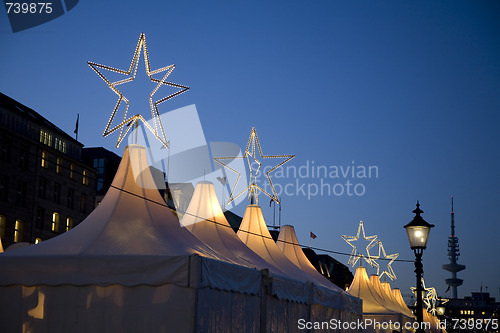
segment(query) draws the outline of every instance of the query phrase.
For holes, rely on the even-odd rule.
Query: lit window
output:
[[[35,244],[37,244],[43,241],[42,240],[42,239],[37,237],[35,240]]]
[[[460,314],[463,315],[464,314],[462,309],[461,311],[460,309]]]
[[[3,239],[4,239],[5,235],[6,223],[6,217],[2,215],[0,215],[0,238]]]
[[[482,315],[485,315],[485,312],[483,310]]]
[[[62,158],[58,157],[56,159],[56,173],[61,174],[62,172]]]
[[[66,231],[68,231],[72,229],[73,227],[73,218],[69,217],[67,217],[66,222]]]
[[[73,163],[71,163],[70,166],[70,170],[69,177],[70,179],[74,179],[74,175],[75,167]]]
[[[23,233],[24,223],[20,220],[16,220],[15,224],[14,237],[14,242],[21,242],[23,239]]]
[[[474,315],[474,310],[472,310],[471,313],[471,315]]]
[[[51,230],[57,232],[59,228],[59,213],[55,212],[53,212],[52,217],[52,221]]]
[[[58,138],[55,138],[55,148],[60,151],[64,153],[66,153],[66,142]]]
[[[88,171],[85,169],[83,169],[83,174],[82,181],[83,185],[88,185],[89,183],[88,175]]]
[[[44,151],[42,151],[41,166],[44,168],[48,168],[48,152]]]
[[[52,135],[46,131],[42,129],[40,131],[40,143],[41,143],[48,146],[52,146]]]

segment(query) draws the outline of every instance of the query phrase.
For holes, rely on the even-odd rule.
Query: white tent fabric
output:
[[[395,312],[401,313],[404,314],[403,310],[399,304],[399,303],[395,302],[384,289],[381,283],[378,275],[374,274],[370,276],[370,282],[379,295],[383,298],[384,302],[384,306]]]
[[[393,288],[392,291],[394,299],[395,299],[405,311],[403,312],[408,316],[414,318],[416,318],[415,317],[412,311],[409,309],[404,301],[399,288]]]
[[[300,246],[293,226],[289,225],[285,225],[281,227],[276,244],[279,249],[283,252],[288,259],[303,271],[310,275],[313,280],[314,281],[329,288],[341,291],[342,289],[330,282],[316,270],[309,260],[305,255]]]
[[[237,264],[253,268],[263,269],[267,268],[274,274],[283,275],[283,272],[278,268],[270,264],[254,252],[241,241],[231,227],[225,217],[220,206],[213,183],[206,181],[197,182],[192,198],[186,211],[181,220],[181,224],[198,238],[207,244],[219,254]]]
[[[293,313],[313,316],[312,307],[332,310],[331,304],[335,304],[341,318],[359,319],[361,307],[358,300],[353,298],[345,300],[340,293],[326,292],[313,285],[266,275],[268,271],[262,271],[234,264],[231,260],[202,242],[180,224],[166,205],[156,189],[147,164],[145,147],[130,144],[126,149],[112,186],[99,206],[79,225],[72,230],[48,241],[2,253],[0,257],[0,324],[9,332],[132,332],[142,331],[165,332],[231,331],[236,327],[242,331],[255,332],[270,326],[274,316],[267,316],[270,307],[280,321],[296,328],[297,319]],[[276,288],[287,291],[276,298]],[[288,313],[289,308],[296,312]]]
[[[370,281],[367,274],[365,267],[357,267],[354,278],[348,291],[352,295],[361,298],[363,301],[363,313],[378,314],[395,314],[396,312],[390,309],[387,303],[373,286]]]
[[[238,237],[252,250],[265,260],[275,266],[280,268],[283,273],[287,276],[304,282],[313,282],[315,279],[300,269],[289,260],[278,247],[274,241],[266,225],[260,206],[253,204],[247,206],[239,229],[237,233]]]
[[[195,254],[213,259],[226,260],[180,225],[155,188],[148,166],[145,147],[138,145],[129,145],[125,150],[122,160],[112,184],[101,204],[83,221],[75,228],[55,238],[30,246],[2,253],[3,262],[9,263],[9,270],[0,276],[0,284],[18,283],[28,285],[45,284],[49,285],[68,284],[99,284],[103,285],[120,283],[124,285],[153,284],[175,281],[185,277],[176,275],[183,272],[188,262],[188,256]],[[31,274],[26,274],[26,266],[31,267]],[[85,274],[74,274],[77,272],[85,272]]]
[[[391,287],[389,282],[384,282],[382,283],[381,284],[382,288],[385,293],[385,294],[392,302],[392,303],[397,305],[399,309],[399,312],[410,318],[414,319],[415,317],[403,301],[402,305],[396,297]]]

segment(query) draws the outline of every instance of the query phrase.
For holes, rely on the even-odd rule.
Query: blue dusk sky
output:
[[[118,98],[86,63],[91,61],[123,69],[128,68],[140,34],[145,32],[152,69],[176,64],[169,80],[191,87],[189,91],[158,106],[160,114],[195,103],[207,142],[223,141],[237,143],[244,149],[252,127],[256,128],[264,154],[296,154],[295,158],[285,165],[302,171],[302,175],[274,178],[274,183],[288,187],[288,194],[282,193],[282,224],[294,224],[300,243],[309,246],[309,232],[316,234],[312,246],[350,254],[351,248],[340,235],[356,235],[359,221],[363,220],[367,235],[377,234],[388,254],[399,253],[399,259],[414,260],[403,225],[412,219],[416,201],[420,200],[424,218],[435,225],[423,258],[426,286],[435,286],[440,296],[447,297],[445,279],[451,275],[440,267],[447,262],[447,241],[450,234],[450,197],[454,195],[456,229],[461,251],[459,262],[468,268],[457,275],[465,281],[458,294],[462,297],[480,289],[481,283],[495,298],[500,299],[499,221],[500,153],[500,2],[493,1],[102,1],[81,0],[72,10],[50,22],[21,32],[12,33],[6,13],[0,13],[0,91],[37,111],[66,132],[73,133],[76,115],[80,113],[79,140],[88,147],[103,146],[122,155],[125,144],[115,149],[117,133],[103,139],[102,133]],[[391,284],[406,293],[416,284],[413,263],[397,262],[392,265],[398,279]],[[150,91],[143,67],[139,67],[138,84],[138,96],[146,96]],[[268,224],[272,224],[273,211],[263,197],[261,205]],[[340,173],[312,174],[313,166]],[[348,256],[332,254],[339,261],[347,264]],[[371,177],[357,172],[371,166]],[[244,202],[234,209],[239,215],[244,211]],[[341,175],[348,168],[355,168],[355,174]],[[173,92],[163,87],[161,93],[165,95]],[[324,192],[314,192],[323,185]]]

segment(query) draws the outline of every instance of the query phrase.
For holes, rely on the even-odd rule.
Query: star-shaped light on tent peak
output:
[[[396,260],[399,255],[399,253],[388,255],[386,253],[382,243],[379,239],[378,242],[379,248],[378,255],[370,257],[377,268],[377,274],[381,279],[384,274],[388,276],[391,280],[393,280],[397,279],[392,267],[392,263]],[[380,270],[380,265],[375,261],[380,259],[382,259],[381,258],[387,262],[386,269],[382,271],[383,272],[379,274]]]
[[[378,240],[377,239],[377,235],[370,236],[366,236],[365,233],[364,226],[361,220],[358,227],[357,236],[349,236],[343,235],[341,236],[347,243],[353,247],[348,263],[348,264],[353,266],[357,263],[359,259],[363,258],[369,265],[373,267],[378,265],[372,258],[370,254],[370,249],[377,245]],[[359,253],[357,247],[353,243],[360,240],[360,235],[362,231],[362,236],[365,241],[371,241],[366,247],[366,255]]]
[[[229,196],[228,204],[234,200],[246,191],[248,190],[248,198],[254,197],[257,205],[258,203],[258,193],[259,191],[263,193],[273,200],[278,204],[280,204],[279,200],[270,176],[271,173],[296,156],[294,155],[264,155],[256,132],[255,127],[253,127],[243,156],[223,157],[215,157],[214,160],[225,167],[234,172],[238,175],[234,185]],[[230,167],[228,163],[234,159],[246,159],[250,170],[249,183],[243,190],[236,194],[234,193],[241,175],[238,171]],[[283,160],[266,172],[266,177],[271,189],[270,193],[257,184],[257,177],[261,169],[261,163],[259,159],[257,159],[257,150],[261,159],[281,159]],[[253,164],[254,162],[258,165],[254,173]],[[229,160],[227,164],[224,162]]]
[[[161,122],[157,106],[162,103],[188,90],[190,87],[166,81],[167,77],[171,74],[175,67],[175,65],[166,66],[155,70],[151,70],[147,48],[145,35],[143,32],[140,37],[128,70],[123,70],[108,66],[88,61],[89,66],[107,83],[109,88],[118,95],[118,99],[103,134],[104,138],[118,129],[119,133],[116,147],[118,147],[129,131],[132,124],[138,125],[139,119],[167,149],[169,145],[166,139],[162,123]],[[143,50],[144,61],[147,75],[151,81],[157,83],[149,96],[149,101],[153,123],[153,127],[148,123],[142,115],[138,114],[127,117],[130,101],[118,90],[117,86],[133,81],[136,76],[141,54],[141,50]],[[178,88],[179,90],[169,95],[154,101],[153,97],[162,85]],[[110,71],[120,74],[128,76],[124,79],[112,82],[99,70],[102,69]],[[126,103],[125,111],[120,123],[112,127],[113,121],[122,102]],[[164,72],[162,79],[153,78],[153,75]],[[126,131],[122,130],[126,125]]]

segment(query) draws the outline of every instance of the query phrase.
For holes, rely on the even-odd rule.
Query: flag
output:
[[[318,237],[312,232],[310,232],[310,238],[315,239]]]
[[[74,133],[77,134],[78,134],[79,120],[79,114],[77,114],[77,119],[76,121]]]

